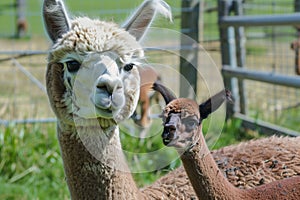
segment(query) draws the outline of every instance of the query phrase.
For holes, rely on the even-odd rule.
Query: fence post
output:
[[[200,43],[203,42],[204,38],[204,21],[205,5],[205,0],[198,0],[200,1],[199,8],[199,29],[198,27],[199,33],[199,41]]]
[[[17,27],[16,37],[19,38],[24,37],[26,35],[27,29],[28,24],[27,26],[26,15],[26,0],[16,0],[17,19]]]
[[[226,65],[232,67],[232,68],[236,67],[236,58],[234,32],[233,27],[224,27],[220,25],[221,21],[222,21],[222,17],[227,16],[228,16],[232,9],[232,0],[218,0],[218,5],[219,29],[220,38],[221,52],[222,66]],[[224,76],[223,75],[224,79],[225,88],[229,89],[232,93],[234,100],[235,98],[235,103],[233,104],[227,104],[227,118],[228,118],[232,117],[235,112],[239,112],[239,99],[237,83],[237,80],[238,79]]]
[[[300,75],[300,49],[299,51],[300,45],[300,26],[296,26],[295,29],[296,27],[296,33],[298,38],[291,44],[291,48],[295,51],[295,73],[298,75]],[[294,0],[294,11],[296,12],[300,12],[300,0]]]
[[[240,26],[242,27],[235,27],[235,34],[236,50],[237,66],[243,68],[245,67],[246,54],[245,45],[245,36],[244,27]],[[240,111],[243,115],[247,113],[247,105],[246,90],[245,85],[243,80],[238,80],[239,101],[240,105]],[[235,0],[233,3],[234,11],[235,15],[239,16],[243,15],[243,4],[242,0]]]
[[[182,34],[181,39],[180,62],[180,96],[194,99],[196,95],[197,89],[197,78],[198,52],[199,30],[199,26],[198,22],[199,18],[199,0],[182,0],[181,9],[181,32]]]

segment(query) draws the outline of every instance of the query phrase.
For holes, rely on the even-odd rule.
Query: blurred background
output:
[[[149,63],[158,63],[166,67],[154,68],[161,77],[164,84],[169,87],[179,96],[189,96],[201,101],[209,97],[209,88],[205,84],[207,77],[203,78],[204,71],[216,67],[221,71],[225,64],[233,68],[240,67],[254,72],[279,75],[275,81],[267,82],[244,78],[237,79],[225,79],[226,87],[232,90],[236,101],[229,111],[228,119],[223,128],[223,121],[218,119],[218,112],[213,123],[222,128],[222,134],[218,133],[207,138],[212,149],[250,139],[273,134],[284,134],[297,135],[300,130],[300,96],[299,83],[300,65],[298,53],[299,37],[298,27],[293,23],[282,26],[259,26],[231,29],[226,26],[223,30],[219,25],[219,16],[224,16],[228,11],[228,16],[291,15],[300,10],[298,0],[219,0],[165,0],[172,7],[173,24],[161,17],[156,18],[153,26],[174,31],[174,37],[161,41],[161,34],[169,34],[169,32],[158,32],[153,29],[145,40],[146,54]],[[0,199],[69,199],[66,183],[64,179],[63,168],[55,131],[55,117],[49,105],[45,88],[45,75],[47,56],[47,51],[50,46],[50,42],[44,31],[41,12],[43,0],[1,0],[0,5],[0,193]],[[122,23],[143,0],[65,0],[69,13],[73,16],[84,16]],[[154,103],[151,107],[151,123],[145,128],[139,126],[130,119],[121,125],[121,136],[123,148],[127,151],[139,150],[139,152],[147,152],[162,148],[161,139],[161,121],[157,117],[161,107]],[[165,173],[180,165],[180,161],[175,160],[164,168],[151,172],[133,174],[140,187],[149,184]],[[195,94],[188,94],[181,90],[183,84],[179,72],[186,76],[185,80],[190,81]],[[188,68],[180,58],[179,54],[192,55],[197,58],[193,62],[195,69]],[[137,160],[134,156],[127,159],[145,166],[157,161],[154,155],[153,160]],[[151,136],[144,139],[132,136],[134,131],[137,136],[142,130]],[[185,43],[179,33],[187,35],[195,41]],[[205,130],[212,123],[210,117],[205,124]],[[176,158],[176,152],[170,151],[170,157]],[[215,80],[214,74],[209,74],[211,81]],[[221,2],[226,2],[227,7],[221,7]],[[286,80],[290,80],[291,84],[282,84]],[[193,77],[188,74],[196,70]]]

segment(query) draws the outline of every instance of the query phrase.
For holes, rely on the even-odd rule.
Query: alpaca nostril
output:
[[[176,127],[174,125],[170,125],[165,128],[168,128],[169,133],[174,134],[175,130],[176,132]]]
[[[104,85],[98,85],[97,88],[103,90],[107,90],[107,87]]]
[[[113,92],[113,87],[112,89],[109,85],[105,84],[98,84],[96,87],[98,88],[96,89],[100,89],[99,90],[108,92],[110,94],[114,93]]]
[[[116,90],[121,90],[123,88],[122,85],[118,85],[116,88]]]
[[[169,134],[168,131],[163,131],[162,136],[163,139],[168,139],[169,138]]]
[[[169,143],[175,138],[176,132],[176,127],[173,125],[166,125],[164,128],[164,130],[162,136],[164,144],[168,144]]]
[[[101,81],[100,80],[96,86],[97,89],[101,91],[105,91],[111,95],[116,91],[121,90],[123,87],[121,81],[117,80],[103,79]]]

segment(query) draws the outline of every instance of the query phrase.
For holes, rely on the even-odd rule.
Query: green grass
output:
[[[69,197],[64,179],[63,168],[54,126],[53,124],[49,126],[29,125],[20,125],[16,126],[12,125],[6,128],[1,128],[0,135],[0,186],[0,199],[66,199]]]
[[[136,7],[140,4],[142,0],[117,0],[113,1],[109,0],[103,0],[99,1],[91,0],[65,0],[65,3],[71,16],[88,16],[94,18],[100,18],[106,20],[112,20],[121,23],[128,17],[135,7]],[[260,0],[253,0],[248,2],[249,4],[256,5],[257,9],[246,9],[246,15],[258,15],[291,13],[294,12],[293,1],[291,0],[287,2],[282,0],[268,1],[261,6],[257,6],[258,5],[262,4]],[[27,39],[29,39],[33,36],[45,36],[41,13],[42,1],[36,0],[27,0],[26,13],[26,17],[28,21],[29,27]],[[0,3],[0,26],[6,28],[0,30],[0,37],[12,37],[15,35],[16,11],[13,6],[15,0],[2,0]],[[171,24],[164,19],[159,18],[155,23],[155,26],[167,28],[179,31],[180,29],[180,12],[181,0],[166,0],[168,4],[172,7],[174,18],[175,19],[173,24]],[[204,31],[204,39],[216,39],[219,37],[218,26],[218,18],[216,12],[204,13],[205,28]],[[245,30],[249,33],[264,32],[268,34],[271,32],[271,28],[254,27]],[[213,7],[217,5],[217,1],[213,0],[206,0],[205,2],[207,7]],[[294,33],[294,28],[290,27],[284,29],[291,33]]]
[[[222,133],[216,143],[213,147],[213,149],[219,149],[219,148],[233,144],[239,143],[239,142],[248,140],[261,137],[264,136],[260,133],[252,130],[248,130],[242,127],[241,124],[241,120],[237,119],[232,119],[228,120],[222,132]]]
[[[265,120],[275,124],[279,126],[283,126],[284,127],[295,131],[300,132],[300,128],[299,124],[300,120],[300,107],[298,104],[298,107],[294,107],[287,109],[279,110],[275,118],[275,116],[274,115],[273,119],[268,119],[270,118],[270,114],[264,115],[265,114],[261,111],[256,111],[254,118]]]
[[[297,108],[296,108],[284,110],[280,115],[278,122],[278,123],[283,125],[286,126],[286,127],[294,130],[300,132],[300,128],[299,124],[300,120],[300,108],[299,104]]]
[[[55,124],[50,124],[46,125],[12,125],[6,128],[0,128],[0,195],[0,199],[20,200],[45,199],[69,199],[69,195],[64,177],[63,167],[59,149],[58,142],[56,137]],[[134,152],[150,152],[164,147],[160,138],[161,130],[156,128],[161,126],[160,120],[155,120],[153,125],[150,131],[155,129],[157,133],[154,136],[144,140],[135,139],[127,133],[127,129],[121,126],[121,136],[123,148],[127,151]],[[145,173],[134,173],[134,178],[140,187],[150,184],[161,176],[172,170],[180,165],[180,160],[175,160],[161,169]],[[236,129],[240,128],[238,122],[231,122],[234,123],[225,128],[225,132],[228,130],[229,134],[222,134],[217,144],[218,148],[222,146],[234,143],[237,139],[241,139]],[[158,159],[159,154],[149,159],[139,159],[139,165],[145,167],[154,163],[152,162]],[[170,148],[168,155],[164,155],[163,160],[169,157],[176,158],[175,151]],[[130,161],[134,157],[126,157]],[[231,133],[235,133],[233,138]]]
[[[122,23],[143,0],[114,0],[116,1],[106,0],[97,1],[95,0],[65,0],[65,3],[71,16],[88,16],[92,18],[99,18],[105,20],[112,20],[118,23]],[[45,37],[44,29],[41,10],[42,6],[42,1],[36,0],[27,0],[26,13],[26,17],[29,27],[26,39],[35,38],[33,37],[40,36]],[[13,6],[14,0],[1,0],[0,5],[0,26],[6,28],[0,30],[0,37],[14,38],[16,30],[16,11]],[[174,23],[170,23],[166,20],[160,17],[155,20],[154,26],[168,28],[179,31],[180,29],[180,14],[181,0],[165,0],[171,6],[174,19]],[[204,30],[204,34],[205,38],[212,39],[218,38],[217,15],[214,13],[205,13],[204,20],[208,23]],[[209,7],[214,7],[217,3],[213,0],[207,0],[206,2]]]
[[[162,128],[160,119],[154,119],[148,131],[147,138],[142,139],[139,137],[141,128],[140,130],[131,120],[126,121],[126,127],[123,125],[120,126],[121,133],[122,147],[125,152],[131,171],[138,172],[133,174],[138,186],[142,187],[142,186],[150,184],[156,180],[156,179],[177,167],[180,165],[177,152],[173,149],[166,149],[162,142],[161,138]],[[135,133],[133,135],[130,129],[125,128],[129,126],[134,128]],[[153,153],[149,156],[142,155],[143,153]],[[126,154],[126,152],[131,152],[134,154]]]
[[[104,0],[99,1],[93,0],[65,0],[65,3],[71,16],[88,16],[92,18],[98,18],[106,20],[112,20],[118,23],[121,23],[130,15],[134,8],[138,6],[142,1],[140,0],[116,0],[118,1]],[[42,19],[42,14],[41,10],[43,1],[35,0],[26,0],[27,4],[26,9],[26,18],[28,22],[29,26],[28,35],[31,36],[44,36],[44,29]],[[13,6],[15,0],[1,0],[0,5],[0,26],[6,28],[0,30],[0,36],[13,37],[15,34],[16,15],[16,11]],[[174,24],[170,24],[164,20],[159,19],[156,23],[164,27],[173,27],[179,27],[179,23],[177,19]],[[180,0],[166,0],[176,11],[180,5]]]

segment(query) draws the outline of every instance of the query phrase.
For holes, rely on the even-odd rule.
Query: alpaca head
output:
[[[151,0],[145,1],[127,21],[124,25],[120,27],[114,23],[90,19],[86,17],[74,18],[71,19],[66,11],[62,0],[45,0],[43,7],[44,24],[47,32],[52,42],[52,46],[49,53],[47,74],[46,78],[48,94],[51,105],[55,113],[60,121],[67,124],[72,125],[74,116],[86,119],[98,119],[102,127],[109,126],[129,117],[133,112],[136,106],[139,95],[140,78],[137,69],[139,62],[143,57],[143,51],[139,42],[147,30],[157,11],[167,16],[171,17],[170,10],[167,4],[161,0]]]
[[[183,98],[176,98],[167,88],[160,84],[156,83],[153,85],[153,89],[161,93],[166,103],[166,107],[164,108],[162,116],[163,120],[164,129],[162,134],[163,142],[166,146],[171,146],[182,149],[190,148],[192,146],[197,142],[200,136],[198,135],[201,128],[201,123],[203,119],[207,118],[209,114],[210,114],[220,107],[225,100],[231,100],[231,96],[229,91],[225,90],[220,92],[209,99],[203,103],[199,105],[194,101],[189,99]]]

